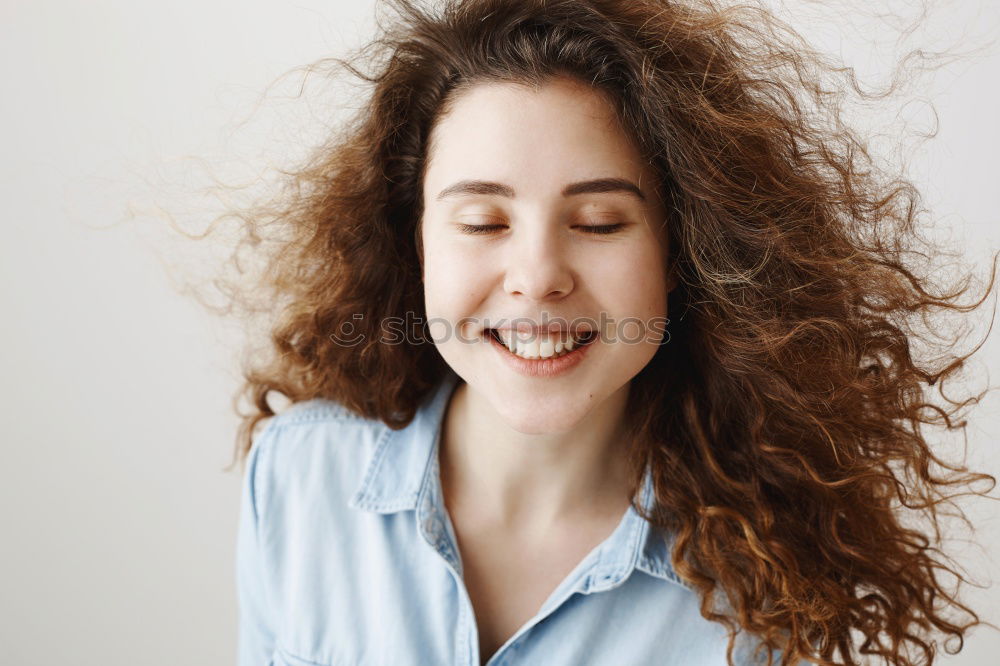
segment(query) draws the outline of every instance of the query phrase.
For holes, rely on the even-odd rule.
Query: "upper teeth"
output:
[[[571,351],[579,344],[579,338],[584,337],[582,333],[575,337],[567,333],[558,333],[554,334],[544,333],[535,334],[529,333],[519,333],[515,335],[511,330],[496,330],[497,334],[511,352],[519,356],[530,359],[549,358],[562,353]]]

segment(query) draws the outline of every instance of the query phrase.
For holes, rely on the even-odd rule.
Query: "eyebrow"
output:
[[[581,181],[569,184],[562,191],[562,196],[597,193],[622,192],[636,196],[643,202],[647,199],[638,186],[628,180],[621,178],[600,178],[585,181]],[[465,195],[490,195],[514,198],[516,193],[512,187],[501,183],[479,180],[464,180],[455,183],[445,188],[436,196],[439,201],[449,197]]]

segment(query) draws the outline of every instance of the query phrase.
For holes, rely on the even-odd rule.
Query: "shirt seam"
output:
[[[329,420],[352,421],[374,423],[381,423],[381,421],[370,419],[354,413],[338,403],[311,405],[295,410],[296,405],[303,405],[307,403],[296,403],[291,407],[275,415],[274,419],[284,425],[296,425]]]
[[[252,499],[251,504],[258,529],[258,541],[260,537],[260,528],[264,523],[264,508],[270,499],[271,488],[266,482],[266,478],[262,476],[263,470],[268,464],[267,456],[271,455],[272,442],[276,439],[282,425],[276,421],[272,420],[265,429],[256,443],[256,452],[253,464],[251,483]]]
[[[669,569],[662,569],[655,566],[645,558],[641,558],[635,568],[650,576],[678,585],[689,591],[694,591],[691,587],[681,580],[679,576]]]

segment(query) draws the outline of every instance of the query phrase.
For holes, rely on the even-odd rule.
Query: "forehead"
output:
[[[651,174],[629,136],[622,130],[610,100],[598,90],[569,78],[555,78],[537,86],[504,82],[480,82],[457,93],[447,112],[439,118],[432,131],[428,154],[427,185],[435,185],[439,179],[457,176],[488,178],[524,184],[555,184],[596,177],[632,177],[645,189]]]

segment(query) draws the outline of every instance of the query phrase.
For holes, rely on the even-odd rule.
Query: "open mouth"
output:
[[[536,360],[540,361],[563,357],[591,344],[598,338],[597,331],[589,331],[576,335],[556,336],[534,336],[529,340],[523,340],[511,332],[507,332],[511,337],[508,344],[496,329],[486,329],[482,335],[513,355],[526,360]]]

